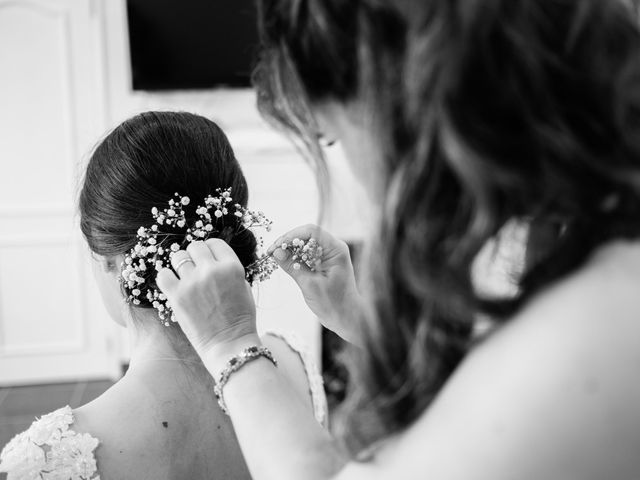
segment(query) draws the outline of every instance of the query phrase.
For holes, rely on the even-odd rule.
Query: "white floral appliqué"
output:
[[[73,421],[73,414],[70,407],[66,406],[42,417],[34,422],[29,429],[15,436],[5,447],[0,455],[0,472],[8,473],[7,480],[99,480],[94,452],[100,442],[88,434],[78,434],[69,428]]]

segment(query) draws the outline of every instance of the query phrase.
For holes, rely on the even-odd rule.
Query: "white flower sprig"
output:
[[[273,272],[278,269],[278,265],[274,258],[270,255],[263,255],[255,262],[250,265],[246,268],[246,273],[247,277],[254,278],[257,282],[262,282],[270,278]]]
[[[323,254],[323,248],[319,244],[315,238],[311,237],[307,241],[297,238],[293,239],[290,244],[284,243],[279,247],[285,250],[289,250],[291,253],[291,260],[294,262],[292,266],[293,270],[299,270],[303,264],[312,271],[316,271],[322,260]]]
[[[140,227],[137,232],[137,243],[124,258],[121,277],[124,290],[128,295],[127,300],[134,305],[141,305],[143,298],[156,309],[160,319],[165,326],[169,326],[171,321],[175,322],[175,316],[166,296],[147,281],[152,278],[152,272],[171,267],[171,258],[178,251],[193,241],[203,240],[220,234],[223,228],[233,228],[236,234],[242,229],[252,229],[260,227],[270,231],[272,223],[262,212],[254,212],[232,201],[231,188],[225,190],[217,189],[217,196],[209,196],[204,199],[204,205],[196,207],[195,212],[198,218],[193,224],[188,224],[184,208],[191,204],[190,198],[176,193],[168,203],[168,208],[161,210],[154,206],[150,211],[155,222],[151,227]],[[245,269],[247,279],[250,283],[267,280],[277,266],[272,258],[262,257]]]

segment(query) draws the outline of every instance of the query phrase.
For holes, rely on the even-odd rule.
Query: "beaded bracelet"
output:
[[[223,387],[225,386],[232,374],[236,372],[246,364],[260,357],[264,357],[269,360],[277,367],[278,363],[269,349],[263,346],[250,346],[242,351],[241,353],[229,359],[225,367],[220,374],[219,379],[214,387],[214,392],[219,405],[221,409],[225,414],[230,415],[224,401],[223,392]]]

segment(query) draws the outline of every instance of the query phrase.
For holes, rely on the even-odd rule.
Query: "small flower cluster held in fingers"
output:
[[[273,272],[278,269],[278,264],[272,256],[268,255],[263,255],[255,262],[245,268],[247,278],[253,278],[255,281],[262,282],[270,278]]]
[[[270,232],[272,222],[261,212],[254,212],[232,201],[231,188],[225,190],[217,189],[218,196],[206,196],[203,205],[198,205],[195,209],[195,220],[188,222],[185,210],[191,203],[190,198],[175,193],[165,209],[152,208],[151,213],[155,223],[149,227],[140,227],[137,232],[137,243],[124,258],[121,276],[123,287],[127,295],[127,300],[134,305],[141,305],[144,301],[156,309],[163,324],[168,327],[171,321],[175,321],[175,317],[167,298],[155,285],[155,274],[163,268],[171,268],[171,257],[192,242],[207,240],[229,230],[235,234],[242,229],[264,228]],[[271,257],[264,256],[244,269],[247,280],[251,283],[266,280],[275,268],[275,262]]]
[[[296,270],[300,269],[302,264],[306,265],[311,271],[315,271],[321,262],[323,254],[323,249],[319,244],[316,239],[310,238],[306,241],[295,237],[290,244],[284,243],[279,247],[285,250],[289,250],[291,253],[291,260],[294,262],[292,268]]]

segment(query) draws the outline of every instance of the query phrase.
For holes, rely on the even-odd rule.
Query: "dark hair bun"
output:
[[[210,195],[216,195],[216,191],[231,188],[234,202],[246,208],[248,197],[248,189],[243,173],[225,134],[213,121],[198,115],[181,112],[146,112],[127,120],[113,130],[96,148],[88,163],[79,199],[80,221],[81,228],[91,250],[97,254],[105,256],[126,255],[138,242],[137,232],[140,227],[151,227],[155,222],[151,212],[153,207],[164,208],[177,191],[194,200],[193,208],[184,208],[188,224],[197,220],[196,203]],[[229,225],[215,235],[229,243],[245,267],[256,261],[257,240],[250,230]],[[176,243],[186,247],[186,228],[158,226],[166,244]],[[143,273],[145,289],[156,289],[156,269],[149,269]],[[143,292],[139,306],[152,307]]]

